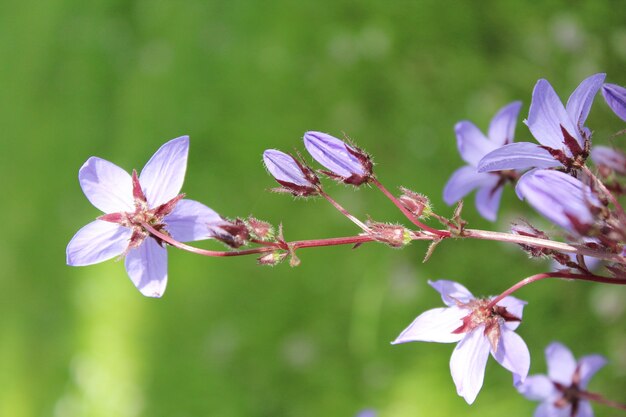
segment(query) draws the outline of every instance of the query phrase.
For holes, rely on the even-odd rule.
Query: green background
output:
[[[548,265],[530,261],[514,247],[492,242],[449,241],[441,245],[428,263],[422,264],[425,242],[397,251],[373,243],[354,250],[344,247],[301,250],[302,266],[260,267],[253,258],[208,259],[170,249],[169,286],[162,300],[144,298],[131,284],[120,261],[73,269],[65,265],[65,245],[79,228],[100,214],[82,195],[77,179],[78,168],[93,154],[127,169],[140,168],[163,142],[186,133],[192,138],[184,193],[229,217],[252,215],[283,225],[288,240],[354,235],[357,229],[322,200],[300,200],[267,192],[275,185],[261,164],[264,148],[302,149],[301,136],[307,130],[320,130],[342,137],[343,131],[374,156],[378,178],[392,190],[400,184],[429,195],[439,213],[449,215],[440,193],[448,177],[462,162],[457,153],[453,125],[466,118],[485,130],[494,112],[517,98],[524,102],[516,135],[518,141],[532,139],[522,124],[535,81],[545,76],[564,100],[586,75],[606,71],[610,82],[626,85],[626,9],[622,1],[396,1],[268,1],[54,0],[0,1],[0,166],[2,229],[0,250],[0,416],[151,416],[352,416],[370,406],[383,417],[446,416],[531,416],[535,406],[513,390],[510,375],[490,359],[483,389],[473,407],[457,396],[447,367],[453,345],[414,343],[394,347],[389,344],[421,311],[442,305],[439,296],[425,283],[429,279],[460,280],[477,295],[494,294]],[[538,283],[517,294],[529,302],[519,334],[527,341],[532,355],[531,373],[545,373],[543,348],[554,339],[569,345],[577,356],[595,351],[609,357],[610,365],[595,377],[590,388],[616,400],[626,401],[625,289],[558,281]],[[396,222],[404,219],[376,189],[356,189],[328,183],[327,191],[359,217]],[[478,217],[470,198],[464,211],[472,227],[503,230],[520,214],[553,231],[507,189],[499,221],[494,226]],[[599,98],[588,121],[597,144],[624,126]],[[597,416],[616,415],[612,410],[597,406]],[[221,248],[209,241],[202,247]]]

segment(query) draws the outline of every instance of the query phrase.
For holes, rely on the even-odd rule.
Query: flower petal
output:
[[[604,146],[594,146],[591,151],[591,158],[597,166],[604,166],[613,170],[622,175],[626,175],[626,154],[620,150],[619,150]]]
[[[483,156],[497,148],[497,144],[489,141],[481,131],[472,123],[468,121],[461,121],[455,125],[455,131],[457,139],[457,147],[462,158],[469,164],[475,167]]]
[[[126,256],[125,265],[127,272],[133,283],[145,297],[161,297],[165,290],[167,282],[167,251],[157,243],[155,239],[149,237],[137,248],[130,250]]]
[[[313,185],[306,178],[302,170],[291,155],[284,153],[284,152],[272,149],[264,150],[263,157],[264,163],[268,171],[276,180],[297,185],[303,187],[312,187]]]
[[[475,167],[467,165],[456,170],[450,178],[444,188],[443,195],[444,200],[449,206],[460,200],[474,189],[483,185],[488,182],[493,175],[477,172]]]
[[[132,193],[132,181],[130,175],[120,167],[106,160],[96,157],[90,157],[79,170],[79,182],[84,193],[90,202],[97,208],[106,213],[110,213],[124,211],[132,211],[134,208]]]
[[[451,373],[457,389],[457,393],[466,400],[468,404],[472,404],[477,396],[483,384],[485,368],[490,349],[490,344],[483,334],[484,326],[480,326],[467,334],[459,343],[456,347],[451,357],[450,366]]]
[[[169,141],[160,147],[147,163],[142,170],[139,178],[141,185],[150,207],[155,207],[161,204],[165,203],[178,195],[183,185],[187,164],[189,144],[189,136],[183,136]]]
[[[616,115],[622,119],[622,120],[626,121],[626,88],[615,84],[610,84],[608,83],[603,85],[602,90],[602,94],[606,102]]]
[[[569,349],[563,345],[557,342],[553,342],[546,348],[545,352],[548,370],[548,375],[552,381],[558,382],[566,386],[571,386],[573,375],[576,370],[577,364],[573,355]]]
[[[538,406],[534,413],[533,417],[570,417],[571,408],[569,405],[565,407],[561,408],[554,406],[552,402],[544,402]]]
[[[489,127],[488,136],[491,141],[499,146],[502,146],[513,142],[517,118],[522,104],[519,100],[511,103],[499,110],[492,120]]]
[[[499,176],[495,175],[490,175],[489,182],[481,186],[476,193],[475,203],[478,211],[484,218],[492,222],[496,220],[501,197],[503,190],[503,186],[499,184],[500,180]]]
[[[591,405],[588,401],[582,400],[578,402],[578,409],[576,414],[575,417],[594,417],[593,409],[592,409]]]
[[[514,316],[519,318],[521,320],[523,313],[523,309],[527,302],[512,296],[508,296],[503,299],[496,304],[506,308],[508,313]],[[521,323],[521,321],[511,321],[509,322],[505,322],[505,327],[512,331],[518,328]]]
[[[467,303],[475,298],[470,291],[462,285],[456,282],[447,280],[430,281],[429,279],[428,284],[441,294],[443,302],[450,307],[458,305],[456,302]]]
[[[591,76],[582,81],[576,89],[570,96],[566,105],[566,110],[570,118],[576,125],[576,126],[581,133],[589,113],[592,103],[607,74],[599,73]]]
[[[66,250],[66,260],[68,265],[73,266],[81,266],[90,265],[108,260],[114,257],[121,255],[126,250],[132,233],[131,229],[120,226],[116,224],[100,220],[96,220],[88,224],[79,230],[74,236],[69,243]]]
[[[512,372],[516,381],[523,383],[527,377],[530,365],[530,354],[527,345],[519,335],[505,327],[501,327],[501,335],[497,351],[495,352],[491,351],[493,358],[506,369]]]
[[[478,172],[487,172],[505,170],[524,170],[530,168],[546,168],[560,166],[561,164],[546,150],[535,144],[527,142],[519,142],[502,146],[484,156],[478,163]]]
[[[349,145],[338,139],[330,135],[320,132],[310,131],[305,133],[304,138],[304,143],[307,150],[316,161],[332,172],[347,179],[353,175],[365,175],[367,174],[362,165],[356,157],[348,152]]]
[[[213,235],[210,226],[223,222],[223,219],[214,211],[208,207],[196,201],[187,199],[179,201],[172,212],[164,218],[168,231],[173,238],[181,242],[187,242],[211,238]]]
[[[524,382],[516,385],[517,390],[528,399],[538,401],[542,401],[551,399],[560,394],[551,380],[545,375],[533,375],[526,378]]]
[[[537,83],[534,89],[527,122],[526,122],[531,132],[538,142],[553,149],[560,149],[564,148],[564,139],[561,127],[565,129],[572,137],[576,139],[580,146],[584,149],[584,142],[577,129],[570,118],[561,101],[548,81],[544,79],[540,79]]]
[[[607,359],[601,355],[594,354],[585,356],[579,359],[578,364],[581,381],[580,386],[581,389],[586,389],[590,379],[596,372],[607,364]]]
[[[416,341],[447,343],[457,342],[462,339],[465,335],[452,333],[463,325],[462,320],[470,312],[455,306],[447,308],[438,308],[429,310],[419,315],[391,344],[397,344]]]

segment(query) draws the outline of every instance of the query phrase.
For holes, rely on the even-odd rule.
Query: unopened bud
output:
[[[410,212],[417,217],[429,217],[432,213],[432,207],[429,199],[425,196],[403,187],[399,187],[403,194],[399,198],[400,203]]]
[[[217,225],[211,226],[212,237],[224,243],[232,248],[238,248],[247,244],[250,238],[247,226],[241,219],[237,219],[232,221],[225,220]]]
[[[626,122],[626,88],[615,84],[604,83],[601,90],[606,102],[613,111],[619,117]]]
[[[621,151],[605,146],[594,146],[591,151],[591,158],[598,167],[603,176],[608,177],[611,170],[621,175],[626,175],[626,155]]]
[[[526,221],[523,220],[519,223],[511,223],[511,233],[521,236],[524,236],[548,240],[549,238],[544,232],[536,228]],[[531,257],[542,257],[551,256],[554,251],[543,248],[520,243],[519,246]]]
[[[275,239],[275,232],[273,227],[269,222],[262,221],[250,216],[246,219],[244,221],[248,228],[249,233],[255,238],[262,241],[271,241]]]
[[[261,265],[275,266],[283,261],[287,257],[288,253],[280,251],[275,251],[264,254],[257,259],[257,263]]]
[[[319,188],[319,179],[313,170],[294,157],[290,155],[274,149],[264,151],[263,160],[268,171],[282,187],[273,190],[275,191],[291,193],[296,196],[310,196],[318,194]]]
[[[370,231],[370,236],[376,240],[395,248],[399,248],[405,246],[412,241],[412,236],[409,230],[400,225],[396,225],[376,222],[368,220],[367,225]]]

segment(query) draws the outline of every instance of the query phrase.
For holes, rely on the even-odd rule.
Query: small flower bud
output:
[[[399,200],[404,207],[414,215],[419,218],[420,217],[429,217],[432,213],[432,207],[429,199],[425,196],[403,187],[399,187],[403,194],[399,198]]]
[[[307,150],[315,160],[329,171],[321,171],[321,172],[336,180],[349,184],[357,186],[367,182],[371,176],[373,165],[369,156],[362,150],[353,146],[348,145],[342,141],[330,135],[320,132],[310,131],[305,133],[304,138],[304,143]]]
[[[392,247],[397,248],[404,247],[412,241],[412,237],[410,231],[403,226],[370,221],[366,223],[370,231],[370,236],[377,241],[384,243]]]
[[[319,179],[312,169],[302,163],[292,156],[277,150],[270,149],[265,151],[263,155],[264,163],[268,171],[282,187],[274,190],[280,192],[288,192],[296,196],[309,196],[317,194],[319,189]]]
[[[273,227],[270,223],[259,220],[251,216],[244,220],[250,234],[255,238],[262,241],[271,241],[275,239],[275,232]]]
[[[623,120],[626,121],[626,88],[613,84],[605,83],[602,87],[601,91],[604,98],[606,102],[616,115]]]
[[[594,163],[602,170],[603,168],[612,170],[621,175],[626,175],[626,155],[621,151],[605,146],[593,146],[591,153],[591,157]]]
[[[264,254],[257,259],[257,263],[261,265],[275,266],[280,263],[288,256],[287,252],[275,251]]]
[[[247,226],[240,218],[233,221],[224,220],[223,222],[210,226],[212,237],[222,242],[232,248],[238,248],[247,244],[250,238]]]
[[[544,232],[536,228],[526,221],[522,220],[521,223],[511,223],[511,233],[521,236],[524,236],[548,240],[549,238]],[[552,250],[524,244],[520,243],[519,246],[531,257],[546,257],[551,256],[554,252]]]

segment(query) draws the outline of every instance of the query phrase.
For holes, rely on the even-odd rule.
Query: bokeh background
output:
[[[228,217],[253,215],[283,225],[289,240],[349,235],[358,231],[322,200],[305,201],[267,192],[274,184],[260,162],[264,148],[302,149],[301,138],[306,129],[349,135],[374,156],[379,177],[391,190],[401,184],[429,195],[441,214],[450,214],[440,195],[448,176],[460,165],[452,126],[461,119],[470,119],[484,130],[498,108],[517,98],[524,102],[520,120],[526,115],[535,80],[547,77],[564,100],[585,76],[604,70],[610,82],[626,85],[626,9],[621,1],[501,1],[446,2],[437,0],[384,2],[349,1],[69,0],[48,0],[37,2],[0,1],[0,166],[2,229],[0,252],[0,416],[16,417],[352,416],[365,407],[376,409],[381,417],[452,416],[531,416],[535,405],[513,391],[509,374],[490,360],[483,390],[471,408],[456,393],[447,367],[453,345],[417,343],[395,346],[389,344],[421,311],[441,305],[440,297],[425,283],[429,279],[458,279],[477,294],[494,294],[547,265],[530,261],[516,248],[496,243],[453,241],[442,243],[429,262],[423,265],[424,242],[397,251],[378,245],[301,250],[302,266],[259,267],[253,258],[209,259],[170,249],[170,283],[163,299],[146,299],[134,288],[119,261],[75,269],[65,265],[65,245],[79,228],[100,214],[82,195],[77,179],[78,169],[89,156],[98,155],[127,169],[140,168],[163,142],[186,133],[191,136],[191,151],[184,192]],[[593,352],[607,355],[611,364],[594,378],[591,388],[617,400],[626,401],[626,289],[580,283],[542,282],[518,292],[529,303],[519,332],[529,344],[533,360],[531,373],[545,373],[543,348],[554,339],[569,345],[577,356]],[[376,191],[327,184],[328,191],[358,216],[388,221],[404,221],[395,208]],[[478,217],[469,198],[465,214],[472,227],[506,230],[512,218],[522,215],[553,231],[507,189],[499,222],[492,225]],[[624,126],[599,98],[589,119],[597,144]],[[531,139],[520,121],[517,140]],[[597,416],[618,415],[614,411],[596,406]],[[201,246],[219,248],[209,241]]]

